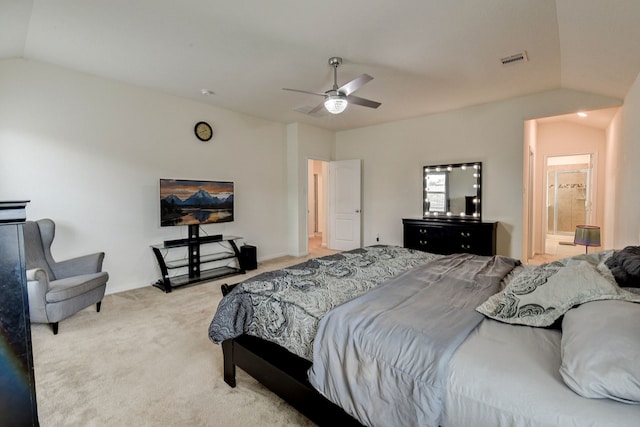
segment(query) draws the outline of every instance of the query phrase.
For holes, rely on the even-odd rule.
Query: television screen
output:
[[[230,222],[234,220],[234,182],[160,179],[160,212],[161,226],[190,225],[224,222]]]

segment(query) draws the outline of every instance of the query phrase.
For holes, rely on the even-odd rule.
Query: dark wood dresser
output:
[[[403,247],[439,254],[467,253],[490,256],[496,254],[496,222],[486,222],[455,220],[410,219],[406,218],[403,221]]]

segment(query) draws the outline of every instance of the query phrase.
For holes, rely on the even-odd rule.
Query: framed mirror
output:
[[[476,221],[481,221],[481,184],[482,162],[471,162],[455,164],[424,166],[423,171],[423,219],[460,219]]]

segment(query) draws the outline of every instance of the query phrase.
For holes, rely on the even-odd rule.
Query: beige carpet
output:
[[[153,286],[106,296],[100,313],[95,313],[95,306],[86,309],[60,323],[59,334],[55,337],[48,325],[32,324],[32,331],[38,412],[41,427],[64,426],[308,426],[315,425],[240,369],[237,374],[237,388],[230,388],[223,380],[221,347],[209,341],[207,334],[208,327],[221,297],[220,283],[237,283],[249,276],[240,275],[213,282],[182,288],[166,294]],[[252,274],[275,269],[303,260],[290,258],[260,265]]]

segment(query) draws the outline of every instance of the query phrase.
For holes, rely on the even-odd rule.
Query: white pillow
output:
[[[565,315],[562,324],[563,332],[561,344],[562,363],[560,373],[565,383],[579,395],[589,398],[608,398],[627,403],[640,403],[640,326],[640,304],[614,300],[590,302],[568,311]]]
[[[573,307],[586,302],[605,299],[622,299],[640,302],[640,296],[630,293],[619,288],[614,282],[613,277],[607,278],[590,262],[582,260],[572,260],[567,266],[561,262],[548,263],[524,272],[513,279],[504,290],[494,295],[482,304],[476,310],[490,318],[506,323],[540,327],[550,326],[565,313]]]

